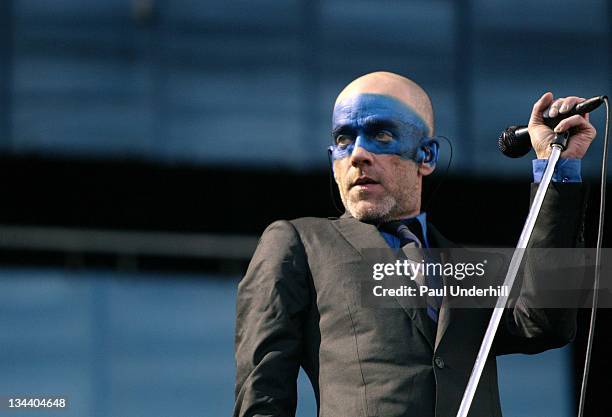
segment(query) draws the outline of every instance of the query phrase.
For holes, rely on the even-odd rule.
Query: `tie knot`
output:
[[[421,241],[417,235],[410,229],[408,225],[416,223],[412,219],[408,219],[403,221],[395,221],[384,223],[379,226],[380,230],[393,235],[399,238],[400,242],[400,246],[402,247],[410,243],[414,243],[418,247],[422,247]]]

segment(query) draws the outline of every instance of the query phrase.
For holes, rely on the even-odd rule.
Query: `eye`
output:
[[[337,145],[344,148],[354,142],[354,140],[353,136],[345,134],[340,134],[336,136],[335,141],[336,145]]]
[[[393,136],[390,132],[385,130],[381,130],[376,134],[375,139],[380,142],[387,143],[391,142],[393,140]]]

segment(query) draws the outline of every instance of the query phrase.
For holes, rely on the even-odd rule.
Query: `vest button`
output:
[[[437,367],[441,369],[445,367],[445,365],[444,361],[441,357],[437,356],[434,358],[434,362]]]

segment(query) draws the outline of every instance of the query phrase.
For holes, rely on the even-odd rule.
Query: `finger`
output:
[[[548,108],[553,100],[553,94],[550,92],[546,92],[534,103],[530,119],[530,123],[542,122],[542,114],[545,109]]]
[[[555,127],[554,131],[557,133],[560,133],[576,127],[580,129],[585,129],[592,128],[592,126],[585,118],[580,115],[574,115],[566,119],[564,119]]]
[[[563,99],[559,99],[555,100],[550,106],[546,115],[546,111],[543,116],[553,118],[558,115],[559,109],[563,102]]]
[[[566,113],[576,105],[580,100],[580,98],[575,96],[571,96],[564,98],[560,107],[559,108],[559,113]]]

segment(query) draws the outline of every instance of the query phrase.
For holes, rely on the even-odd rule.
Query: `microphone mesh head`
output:
[[[517,126],[511,126],[502,132],[498,140],[498,147],[503,154],[512,158],[518,158],[527,154],[531,149],[531,141],[516,135]]]

